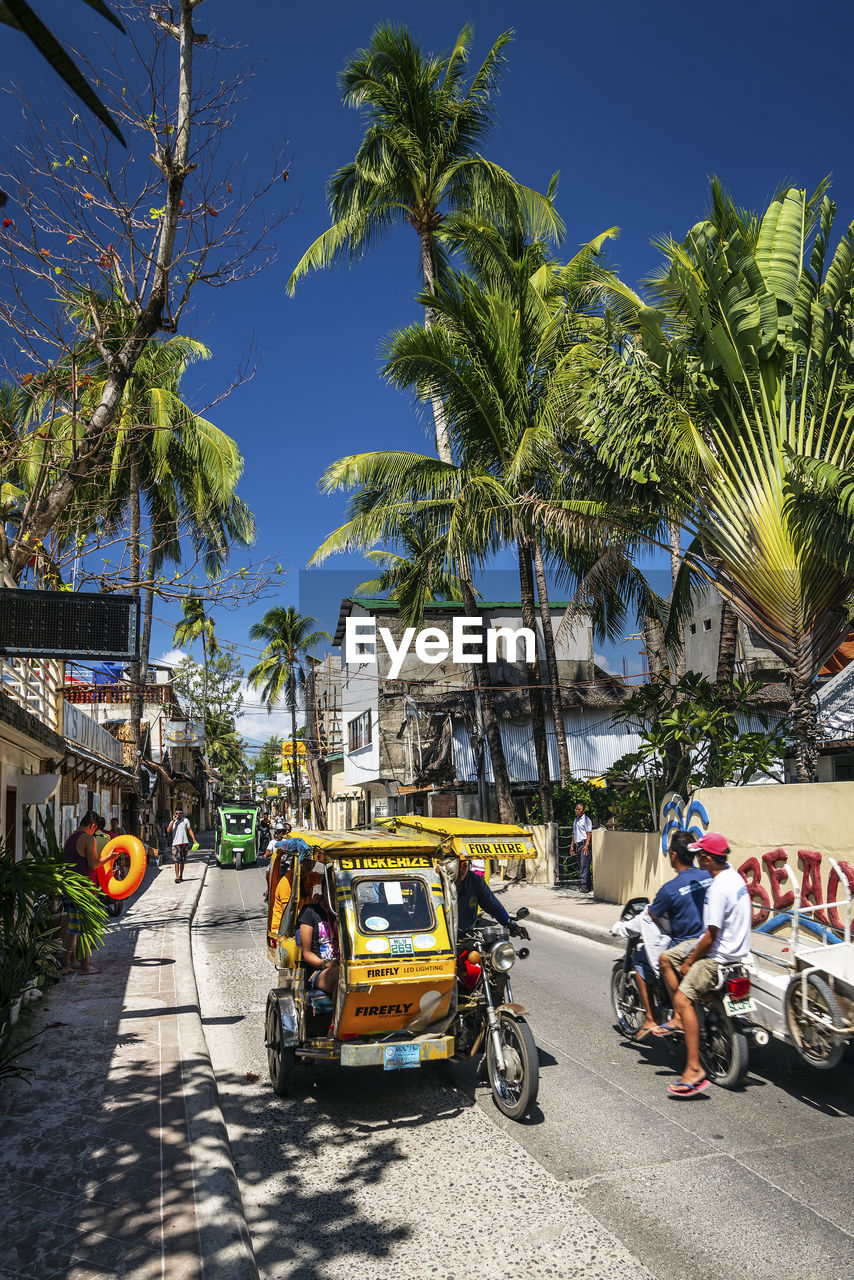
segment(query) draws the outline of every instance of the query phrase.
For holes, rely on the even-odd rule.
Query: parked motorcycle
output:
[[[738,964],[721,964],[720,981],[716,989],[695,1003],[700,1030],[700,1059],[708,1079],[724,1088],[733,1089],[739,1085],[748,1069],[748,1040],[744,1017],[752,1007],[749,972],[745,966]],[[641,944],[640,930],[631,927],[649,903],[648,898],[634,898],[623,909],[619,921],[627,925],[625,954],[613,965],[610,991],[612,1007],[619,1027],[627,1038],[634,1039],[646,1018],[632,958]],[[651,1004],[659,1009],[663,1022],[672,1016],[670,996],[662,979],[656,978],[648,987]]]
[[[457,968],[458,980],[458,1005],[453,1027],[456,1054],[473,1058],[485,1043],[485,1070],[497,1107],[509,1118],[519,1120],[527,1114],[536,1102],[539,1082],[539,1060],[537,1048],[522,1006],[513,1002],[509,973],[517,958],[526,959],[530,948],[522,947],[517,951],[510,939],[510,930],[502,925],[483,922],[474,927],[459,944]],[[512,923],[516,924],[529,914],[528,908],[519,909]],[[520,937],[530,940],[527,931],[520,927]]]

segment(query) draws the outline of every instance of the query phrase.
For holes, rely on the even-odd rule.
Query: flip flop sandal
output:
[[[669,1096],[678,1099],[690,1099],[705,1095],[710,1087],[710,1083],[706,1078],[693,1084],[680,1081],[667,1086],[667,1092]]]
[[[634,1037],[634,1042],[641,1042],[653,1035],[658,1034],[656,1030],[652,1028],[641,1028]]]
[[[657,1037],[684,1036],[683,1028],[666,1023],[652,1031],[652,1034]]]

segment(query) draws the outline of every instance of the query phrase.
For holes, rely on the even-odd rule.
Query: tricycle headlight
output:
[[[499,972],[507,972],[514,964],[516,957],[515,949],[509,941],[500,941],[493,946],[489,954],[490,965]]]

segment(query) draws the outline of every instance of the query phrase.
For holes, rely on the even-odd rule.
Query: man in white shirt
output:
[[[712,874],[712,882],[706,894],[703,912],[703,935],[698,939],[690,939],[663,953],[661,960],[662,975],[671,970],[668,986],[672,987],[674,978],[679,984],[673,997],[674,1009],[673,1024],[683,1030],[686,1043],[686,1064],[680,1080],[668,1086],[668,1094],[678,1098],[695,1097],[709,1087],[699,1059],[699,1025],[693,1002],[715,988],[718,981],[718,964],[745,961],[749,955],[751,936],[751,903],[746,884],[741,876],[727,861],[729,847],[726,838],[719,833],[709,832],[687,848],[698,855],[699,868]]]
[[[181,809],[176,809],[172,819],[167,828],[167,833],[171,833],[173,862],[175,870],[175,882],[179,884],[182,880],[188,850],[191,843],[195,843],[195,836],[192,830],[189,820],[185,818]]]
[[[581,886],[581,891],[588,893],[592,891],[592,852],[591,848],[593,824],[591,818],[586,814],[584,804],[579,802],[575,807],[575,819],[573,825],[573,852],[579,859]]]

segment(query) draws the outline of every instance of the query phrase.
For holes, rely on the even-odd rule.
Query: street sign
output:
[[[117,661],[131,661],[139,656],[139,600],[129,595],[0,588],[0,653],[8,656],[58,658],[72,660],[107,659]]]

